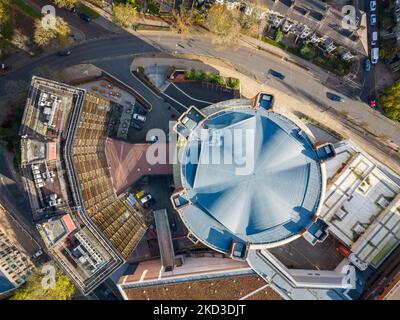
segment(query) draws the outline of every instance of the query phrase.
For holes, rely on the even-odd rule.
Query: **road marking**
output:
[[[206,101],[203,100],[197,99],[196,99],[192,97],[186,93],[178,87],[173,83],[170,84],[172,85],[182,93],[189,98],[194,101],[200,102],[203,103],[210,104],[210,105],[214,103]]]
[[[188,110],[188,107],[187,107],[173,98],[169,96],[169,95],[164,92],[163,95],[164,95],[172,100],[183,107],[184,108],[186,109],[184,110]]]

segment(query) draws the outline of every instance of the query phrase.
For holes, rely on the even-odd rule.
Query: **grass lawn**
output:
[[[77,11],[80,13],[86,14],[88,16],[92,19],[94,19],[98,17],[99,15],[96,11],[86,6],[80,2],[79,2],[76,7]]]
[[[22,0],[14,0],[14,5],[24,12],[25,13],[35,19],[39,19],[42,18],[42,14],[38,11],[29,5],[27,4]]]

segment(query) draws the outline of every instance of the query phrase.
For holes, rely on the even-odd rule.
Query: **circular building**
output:
[[[302,234],[312,223],[319,209],[324,190],[324,177],[323,168],[317,152],[307,134],[296,124],[284,116],[275,112],[249,106],[236,107],[226,108],[203,117],[189,112],[181,117],[179,126],[187,126],[177,132],[185,132],[186,142],[183,147],[180,167],[181,191],[173,197],[174,205],[191,234],[206,245],[221,252],[228,253],[232,251],[232,245],[239,243],[255,248],[265,248],[277,246],[293,240]]]

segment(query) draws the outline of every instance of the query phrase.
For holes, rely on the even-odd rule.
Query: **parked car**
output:
[[[284,80],[285,79],[285,75],[279,72],[272,69],[269,70],[269,74],[270,74],[275,77],[281,80]]]
[[[371,38],[371,45],[374,46],[377,44],[378,38],[378,33],[379,32],[375,31],[373,33],[372,31]]]
[[[370,107],[375,108],[376,106],[376,100],[375,96],[372,95],[368,97],[368,102]]]
[[[65,50],[58,51],[57,55],[58,53],[58,56],[62,57],[60,56],[68,56],[72,53],[71,52],[69,49],[65,49]]]
[[[373,64],[377,64],[379,59],[379,48],[372,48],[371,51],[371,63]]]
[[[371,14],[370,19],[370,24],[371,26],[375,26],[377,22],[377,18],[376,14]]]
[[[142,126],[136,122],[134,121],[132,121],[131,126],[133,128],[138,131],[142,130]]]
[[[36,251],[32,256],[33,259],[35,259],[39,257],[43,254],[43,251],[44,250],[40,249]]]
[[[370,10],[371,12],[375,12],[376,10],[376,5],[377,5],[375,0],[371,0],[373,1],[370,1]]]
[[[343,97],[340,96],[336,94],[330,92],[326,92],[328,93],[326,94],[329,99],[336,102],[344,102],[344,101]]]
[[[91,18],[87,15],[83,13],[80,13],[79,16],[81,19],[87,22],[91,22]]]
[[[158,141],[158,136],[151,136],[150,139],[151,142],[154,143]]]
[[[144,108],[138,105],[135,105],[134,110],[135,113],[145,116],[147,114],[147,110]]]
[[[364,61],[364,69],[366,72],[370,72],[371,70],[371,62],[369,58],[366,58]]]
[[[155,201],[151,194],[147,194],[147,195],[141,198],[140,201],[143,206],[143,207],[148,208],[149,206],[154,204],[155,202]]]
[[[136,120],[143,122],[147,121],[146,120],[146,117],[143,115],[137,114],[139,113],[134,113],[133,115],[133,119]]]

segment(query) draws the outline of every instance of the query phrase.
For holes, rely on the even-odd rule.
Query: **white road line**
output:
[[[186,96],[192,100],[203,103],[210,104],[210,105],[214,103],[202,100],[196,99],[190,96],[178,87],[173,83],[171,83],[173,86]]]
[[[180,105],[184,108],[186,109],[184,110],[188,110],[188,107],[187,107],[173,98],[169,96],[169,95],[164,92],[163,94],[167,97],[174,101],[175,102]]]
[[[260,291],[265,289],[266,288],[270,286],[270,284],[267,284],[259,288],[252,292],[251,292],[245,296],[240,298],[239,300],[244,300]]]

